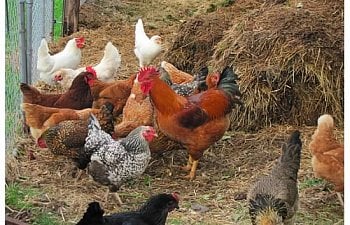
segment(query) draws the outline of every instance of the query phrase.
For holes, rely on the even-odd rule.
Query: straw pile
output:
[[[323,113],[327,112],[335,116],[337,123],[343,124],[343,87],[344,82],[343,69],[343,55],[344,51],[343,44],[343,2],[338,0],[333,2],[317,1],[302,4],[289,1],[290,6],[280,4],[263,7],[241,16],[232,28],[226,32],[224,37],[217,45],[211,62],[215,68],[221,68],[227,65],[234,65],[241,78],[240,85],[244,97],[245,109],[234,111],[232,115],[233,126],[249,130],[255,130],[272,123],[286,123],[298,125],[315,125],[318,117]]]
[[[177,36],[169,49],[164,56],[165,60],[171,63],[181,70],[186,72],[193,73],[197,72],[204,66],[206,66],[214,51],[215,44],[222,39],[224,31],[230,27],[230,17],[226,15],[232,15],[221,10],[220,14],[216,12],[203,16],[197,16],[181,24]]]

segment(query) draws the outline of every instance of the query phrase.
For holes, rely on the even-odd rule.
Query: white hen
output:
[[[144,30],[143,23],[141,19],[138,19],[138,21],[135,28],[135,47],[134,52],[139,61],[139,66],[142,67],[149,65],[161,52],[162,48],[161,43],[161,37],[157,35],[153,36],[150,38],[147,36]]]
[[[95,65],[93,68],[96,72],[98,79],[105,82],[114,82],[114,75],[121,66],[121,56],[117,48],[109,41],[105,47],[104,55],[99,64]],[[72,82],[77,75],[86,70],[86,67],[82,67],[75,70],[63,68],[55,72],[54,76],[54,80],[58,83],[65,88],[69,88]]]
[[[84,47],[84,42],[85,42],[84,38],[74,38],[69,40],[64,49],[60,52],[54,55],[50,55],[48,45],[45,39],[42,39],[41,43],[38,49],[38,53],[37,68],[40,73],[40,79],[52,85],[52,80],[54,72],[62,68],[76,69],[80,63],[81,59],[81,52],[80,48]]]

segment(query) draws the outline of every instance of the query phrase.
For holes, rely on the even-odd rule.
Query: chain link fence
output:
[[[14,140],[16,140],[21,130],[21,112],[20,107],[21,97],[19,87],[19,83],[21,79],[20,74],[20,63],[19,40],[19,6],[18,1],[14,0],[5,0],[6,10],[6,26],[5,57],[5,82],[6,87],[5,94],[6,95],[5,102],[6,123],[5,126],[6,146],[6,150],[13,149]]]
[[[58,21],[58,25],[63,24],[60,22],[63,12],[63,8],[56,8],[56,12],[54,15],[54,5],[63,5],[63,0],[5,0],[6,14],[6,20],[5,24],[6,34],[5,65],[6,95],[5,99],[6,109],[6,122],[5,129],[6,139],[6,150],[13,151],[17,138],[22,135],[22,113],[20,107],[22,100],[22,96],[19,87],[20,81],[24,82],[33,83],[39,79],[39,74],[36,69],[37,51],[42,38],[46,38],[49,43],[53,38],[54,32],[53,25],[54,21]]]

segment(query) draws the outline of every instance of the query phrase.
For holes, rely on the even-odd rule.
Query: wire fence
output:
[[[6,45],[5,54],[5,80],[6,84],[5,96],[6,94],[5,103],[6,122],[5,124],[6,150],[13,149],[14,140],[21,134],[20,130],[21,124],[21,112],[20,107],[21,97],[19,87],[19,83],[21,79],[20,74],[19,34],[19,16],[18,18],[19,6],[18,1],[12,0],[6,0],[6,40],[5,47]]]
[[[10,151],[14,150],[16,141],[22,134],[22,113],[20,107],[22,100],[22,96],[19,87],[20,81],[32,83],[39,79],[39,75],[36,69],[37,55],[37,50],[43,37],[48,41],[52,41],[54,34],[59,35],[62,33],[54,31],[54,21],[56,21],[55,29],[61,30],[63,9],[63,0],[5,0],[6,14],[5,18],[6,40],[5,38],[6,46],[5,53],[6,57],[5,62],[5,75],[6,89],[5,93],[6,115],[5,136],[6,134],[6,150]]]

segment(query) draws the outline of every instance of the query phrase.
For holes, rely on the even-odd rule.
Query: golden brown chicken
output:
[[[94,99],[93,104],[93,108],[99,108],[107,102],[113,103],[114,107],[113,113],[115,117],[122,113],[122,111],[131,92],[131,87],[132,89],[134,78],[135,80],[136,75],[131,75],[128,79],[124,80],[119,80],[112,83],[107,83],[96,80],[94,80],[90,86],[92,90],[92,94]]]
[[[275,165],[267,176],[262,177],[250,187],[250,189],[247,195],[247,199],[249,204],[249,212],[251,219],[253,225],[278,225],[282,224],[286,225],[290,225],[294,224],[295,216],[298,209],[298,184],[297,186],[298,171],[300,167],[302,144],[299,131],[294,131],[290,136],[289,140],[282,147],[282,152],[280,157]]]
[[[309,147],[310,151],[312,155],[312,165],[315,176],[326,180],[333,184],[334,184],[334,190],[336,191],[340,201],[342,205],[343,203],[342,197],[339,192],[344,192],[344,145],[339,143],[334,134],[334,122],[332,116],[326,114],[319,117],[318,122],[318,126],[313,135]]]
[[[135,78],[135,80],[131,92],[130,96],[129,96],[123,109],[123,114],[121,123],[120,123],[115,126],[114,135],[118,138],[127,136],[131,131],[138,127],[142,125],[149,126],[153,124],[153,108],[150,102],[149,97],[143,94],[140,88],[140,85]]]
[[[93,109],[89,108],[80,110],[69,109],[65,108],[55,108],[42,106],[34,104],[26,103],[21,103],[21,107],[25,114],[25,121],[26,125],[30,127],[31,134],[36,141],[45,130],[57,124],[62,121],[67,120],[86,120],[89,116],[90,113],[97,113],[101,110],[97,109]]]
[[[191,82],[194,80],[194,76],[191,75],[176,68],[175,66],[168,62],[164,61],[161,62],[161,67],[168,73],[172,82],[176,84],[179,84]]]
[[[76,165],[80,169],[85,169],[90,161],[91,154],[87,154],[87,152],[83,151],[85,140],[88,134],[88,120],[65,120],[52,127],[48,128],[40,137],[37,142],[38,142],[39,147],[45,148],[47,147],[53,154],[58,155],[64,155],[72,158]],[[98,119],[102,129],[108,134],[112,135],[114,129],[113,122],[113,106],[111,103],[107,103],[101,107],[100,112],[95,114],[96,118]]]

